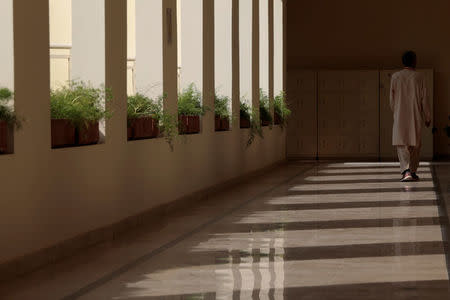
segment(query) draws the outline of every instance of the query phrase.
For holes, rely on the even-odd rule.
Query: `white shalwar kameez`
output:
[[[394,74],[391,79],[390,102],[390,106],[394,114],[393,133],[393,145],[397,147],[398,155],[402,172],[409,169],[412,172],[416,173],[419,163],[421,143],[421,137],[422,127],[424,122],[431,122],[431,114],[424,77],[421,73],[406,67],[405,69]]]

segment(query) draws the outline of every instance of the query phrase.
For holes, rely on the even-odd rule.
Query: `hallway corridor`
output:
[[[98,245],[64,261],[50,266],[0,287],[0,299],[89,299],[93,300],[112,299],[339,299],[418,299],[450,299],[448,250],[443,241],[448,241],[448,230],[450,163],[423,163],[418,172],[421,182],[400,183],[398,165],[391,163],[309,163],[291,162],[261,176],[256,176],[237,186],[221,192],[197,205],[133,232],[124,234],[111,243]]]

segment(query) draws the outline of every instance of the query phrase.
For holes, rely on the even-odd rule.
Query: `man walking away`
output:
[[[415,70],[417,61],[416,54],[412,51],[408,51],[403,54],[402,60],[404,66],[403,70],[393,74],[391,81],[390,100],[390,106],[394,116],[393,131],[393,144],[397,149],[402,175],[401,182],[410,181],[416,181],[420,179],[416,174],[419,163],[421,144],[421,134],[423,121],[428,128],[431,122],[431,114],[426,91],[425,81],[421,73]]]

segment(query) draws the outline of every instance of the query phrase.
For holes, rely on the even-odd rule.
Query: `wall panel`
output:
[[[316,71],[293,71],[289,73],[287,85],[288,104],[292,112],[292,118],[290,119],[287,131],[287,155],[291,158],[316,158],[317,154],[317,98]]]
[[[289,124],[287,145],[289,158],[312,158],[317,156],[322,159],[331,158],[345,158],[397,160],[396,150],[392,145],[392,132],[393,118],[389,103],[390,78],[395,70],[378,71],[374,70],[358,71],[317,71],[317,83],[314,71],[290,70],[288,81],[288,90],[289,104],[293,113]],[[431,159],[433,155],[433,136],[431,129],[423,128],[422,159]],[[428,69],[420,70],[425,75],[430,105],[433,106],[433,70]]]
[[[319,143],[318,154],[320,158],[348,157],[353,158],[374,158],[378,157],[378,142],[379,138],[378,129],[379,125],[378,120],[378,94],[379,90],[378,77],[378,71],[322,71],[318,73],[319,88],[318,93],[319,100],[318,107],[318,137]]]

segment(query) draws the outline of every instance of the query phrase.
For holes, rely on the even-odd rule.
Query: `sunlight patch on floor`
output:
[[[243,216],[239,221],[235,223],[242,224],[258,224],[296,222],[310,222],[356,220],[364,220],[406,218],[416,218],[439,217],[437,206],[412,206],[410,207],[380,207],[358,208],[327,209],[295,210],[267,211],[262,211],[253,213],[247,216]]]
[[[302,261],[272,262],[263,261],[258,263],[246,262],[235,264],[195,266],[182,267],[158,271],[144,275],[142,280],[126,284],[126,290],[119,296],[113,299],[143,298],[153,296],[183,295],[215,292],[222,297],[232,298],[234,287],[238,288],[241,292],[250,292],[256,289],[260,289],[260,294],[267,294],[271,288],[279,289],[295,287],[305,287],[375,283],[444,280],[449,280],[444,255],[416,255],[410,256],[373,257],[336,259],[323,259]],[[282,274],[283,281],[274,279]]]
[[[375,180],[386,181],[390,180],[394,180],[399,181],[397,180],[401,177],[397,174],[370,174],[364,175],[358,174],[360,175],[345,175],[323,176],[309,176],[304,179],[307,181],[315,181],[319,182],[324,181],[356,181]],[[432,179],[431,173],[420,174],[420,179]]]
[[[402,187],[419,188],[434,188],[434,184],[432,181],[422,182],[417,182],[406,183],[394,182],[377,182],[373,183],[369,182],[355,183],[331,183],[309,184],[295,185],[288,190],[292,192],[305,191],[311,191],[324,192],[329,191],[362,190],[375,189],[381,191],[385,189],[398,189]]]
[[[240,233],[214,234],[208,240],[200,242],[198,245],[192,248],[193,252],[202,251],[246,249],[250,247],[257,248],[270,248],[272,240],[283,239],[283,245],[290,248],[299,247],[311,247],[332,246],[372,244],[395,243],[442,241],[442,233],[439,225],[431,225],[429,226],[412,226],[390,227],[350,228],[326,229],[300,230],[281,231]]]
[[[400,180],[400,168],[372,168],[369,167],[365,168],[349,168],[345,169],[341,168],[341,169],[336,168],[328,169],[323,169],[318,171],[319,174],[350,174],[355,173],[372,174],[376,173],[378,174],[382,174],[379,176],[383,176],[385,174],[397,174],[397,175]],[[419,175],[431,173],[430,169],[427,167],[421,167],[423,168],[419,168],[417,172]]]
[[[312,204],[335,203],[346,203],[367,202],[404,201],[411,201],[418,200],[433,201],[438,199],[434,192],[421,192],[407,193],[389,192],[367,193],[352,193],[350,197],[348,194],[337,194],[317,195],[294,195],[273,197],[265,203],[272,205],[293,204]]]

